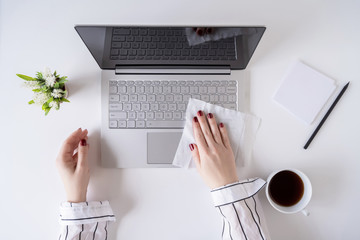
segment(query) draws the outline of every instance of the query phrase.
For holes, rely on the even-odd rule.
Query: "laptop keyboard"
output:
[[[235,38],[229,38],[216,41],[207,42],[193,46],[189,46],[184,28],[179,28],[133,27],[124,27],[120,28],[113,28],[110,57],[111,60],[194,60],[236,60],[235,42]]]
[[[144,129],[179,128],[183,128],[185,124],[185,112],[189,98],[195,98],[221,106],[233,110],[237,110],[237,82],[233,80],[229,81],[204,81],[200,80],[192,81],[137,81],[109,81],[109,128],[137,128]]]

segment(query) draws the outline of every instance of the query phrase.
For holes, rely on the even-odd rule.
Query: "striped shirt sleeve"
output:
[[[266,226],[260,204],[256,195],[264,186],[266,182],[260,178],[256,178],[230,184],[213,190],[211,192],[215,207],[217,208],[222,219],[222,240],[261,240],[270,239]]]
[[[60,205],[60,217],[61,231],[58,240],[68,240],[72,239],[81,240],[89,239],[96,240],[108,240],[108,230],[107,230],[109,222],[115,221],[115,217],[108,201],[95,201],[93,202],[89,202],[75,203],[65,202]]]

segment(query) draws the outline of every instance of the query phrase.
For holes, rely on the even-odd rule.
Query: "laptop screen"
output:
[[[204,67],[223,66],[228,66],[232,69],[245,69],[259,42],[265,30],[265,27],[177,27],[115,26],[75,26],[76,30],[98,64],[101,69],[115,69],[116,67],[131,66],[139,66],[143,67],[156,66],[168,66],[172,67],[181,66],[200,66]]]

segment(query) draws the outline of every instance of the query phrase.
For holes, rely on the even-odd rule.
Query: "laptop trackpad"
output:
[[[166,133],[162,132],[158,132],[156,133],[152,132],[147,134],[147,164],[172,164],[182,133],[180,132],[170,132]]]

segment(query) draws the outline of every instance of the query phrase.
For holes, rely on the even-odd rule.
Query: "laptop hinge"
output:
[[[231,71],[230,66],[202,66],[198,66],[190,65],[192,66],[180,65],[171,65],[167,66],[161,65],[153,65],[155,66],[147,65],[142,66],[140,65],[135,65],[131,66],[131,65],[126,66],[122,65],[123,66],[116,66],[115,71],[116,74],[144,74],[148,75],[150,74],[159,75],[163,74],[170,75],[174,74],[179,75],[230,75]]]

